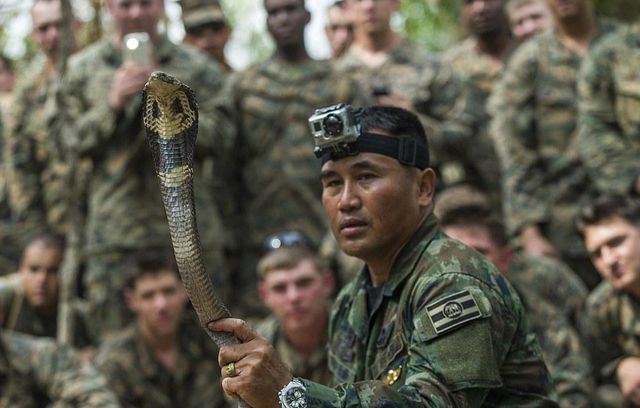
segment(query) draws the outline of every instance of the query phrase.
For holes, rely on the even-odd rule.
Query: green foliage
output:
[[[636,0],[595,0],[596,8],[599,14],[609,16],[624,21],[630,21],[637,20],[640,16],[640,1]]]
[[[444,49],[458,40],[462,34],[462,29],[459,20],[459,2],[456,0],[402,0],[401,7],[401,11],[398,20],[394,21],[394,26],[405,36],[431,50],[438,51]]]

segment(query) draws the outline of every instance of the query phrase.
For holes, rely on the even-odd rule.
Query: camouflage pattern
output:
[[[255,326],[257,332],[262,336],[269,340],[275,349],[282,362],[287,366],[294,377],[298,377],[305,378],[324,385],[330,385],[332,380],[332,376],[327,364],[327,351],[324,346],[326,342],[322,342],[322,346],[311,355],[309,359],[305,360],[299,352],[294,349],[284,337],[278,319],[274,316],[268,316]]]
[[[459,242],[448,238],[438,229],[436,216],[430,216],[398,255],[391,269],[389,279],[382,288],[382,294],[369,313],[367,295],[370,286],[367,268],[343,289],[334,305],[329,334],[329,366],[339,384],[334,390],[309,381],[304,381],[309,391],[311,407],[368,407],[381,406],[381,399],[386,407],[463,406],[557,406],[545,396],[550,392],[549,378],[535,334],[529,329],[523,306],[513,288],[486,259]],[[455,296],[460,300],[456,308],[446,309],[454,303],[448,300]],[[461,293],[468,299],[462,302]]]
[[[588,296],[584,316],[581,322],[586,344],[591,355],[594,368],[602,381],[613,381],[615,377],[615,371],[620,360],[626,357],[640,357],[640,300],[625,292],[615,290],[610,283],[604,281]]]
[[[482,190],[490,195],[494,204],[500,204],[501,197],[500,171],[498,157],[488,132],[489,118],[485,108],[486,102],[492,91],[504,68],[504,63],[493,59],[479,49],[477,39],[469,38],[447,50],[443,56],[443,61],[451,65],[453,71],[467,83],[474,110],[480,114],[478,133],[477,137],[474,141],[472,151],[465,151],[465,155],[459,157],[460,162],[457,166],[465,171],[463,180]]]
[[[181,408],[224,407],[225,403],[220,379],[220,369],[217,363],[217,349],[202,329],[195,321],[185,320],[179,330],[179,353],[176,369],[172,371],[167,368],[155,357],[154,352],[144,341],[135,323],[117,335],[105,341],[100,348],[95,360],[97,368],[107,377],[107,381],[117,395],[123,407],[140,408]]]
[[[104,316],[105,320],[96,322],[103,332],[121,328],[126,322],[120,317],[128,315],[122,302],[109,303],[108,299],[118,299],[122,288],[121,265],[124,256],[133,249],[155,244],[167,245],[169,241],[168,228],[150,152],[147,146],[141,119],[141,95],[136,95],[121,113],[114,112],[107,103],[113,77],[122,62],[121,52],[115,48],[109,40],[103,40],[71,58],[63,87],[63,96],[59,114],[62,118],[64,142],[68,150],[81,158],[90,160],[92,165],[87,180],[86,224],[84,231],[85,253],[87,260],[84,282],[96,320]],[[160,69],[175,76],[195,90],[200,106],[197,167],[195,176],[196,208],[203,216],[197,217],[208,270],[215,271],[214,282],[223,296],[227,276],[222,266],[221,243],[224,238],[221,221],[213,195],[226,196],[214,175],[213,163],[219,142],[214,135],[214,126],[219,119],[214,112],[213,98],[222,81],[222,74],[216,65],[194,50],[174,45],[162,36],[156,50]]]
[[[526,286],[513,283],[517,290],[525,306],[527,316],[542,348],[542,353],[555,389],[552,395],[560,407],[573,408],[594,406],[594,399],[593,392],[595,385],[587,351],[584,347],[575,329],[566,318],[562,310]]]
[[[120,407],[116,397],[108,388],[105,379],[90,365],[82,362],[78,354],[69,347],[58,345],[49,339],[40,339],[14,332],[2,331],[0,335],[0,408],[39,408],[43,407],[66,408],[76,407],[115,408]]]
[[[520,253],[516,255],[510,264],[507,273],[508,279],[518,288],[527,288],[555,307],[573,327],[577,328],[588,293],[587,287],[575,273],[564,264],[556,260],[540,256],[534,256]]]
[[[240,73],[234,74],[220,98],[220,109],[232,119],[235,127],[229,139],[229,162],[225,170],[235,169],[235,174],[228,174],[225,178],[231,182],[235,200],[229,200],[224,208],[226,219],[235,219],[235,240],[240,246],[242,266],[232,286],[243,292],[242,296],[236,295],[232,299],[247,299],[255,303],[241,307],[240,314],[246,316],[264,309],[259,304],[258,297],[245,294],[247,289],[256,287],[255,267],[262,250],[263,241],[268,235],[287,229],[301,230],[317,245],[329,229],[320,200],[321,186],[318,177],[320,164],[313,154],[313,141],[310,135],[308,119],[317,108],[342,103],[364,106],[369,103],[352,80],[338,76],[328,61],[309,61],[291,64],[274,57],[266,61],[252,66]]]
[[[599,191],[625,193],[630,190],[634,182],[640,175],[640,87],[640,22],[637,22],[602,40],[586,58],[579,76],[578,89],[579,94],[578,145],[583,162]]]
[[[43,315],[36,312],[31,306],[24,296],[21,281],[21,276],[17,273],[4,277],[0,282],[0,326],[4,329],[15,331],[39,337],[46,337],[57,338],[57,311],[54,310],[51,315]],[[91,344],[84,316],[77,308],[74,312],[75,326],[75,332],[72,338],[72,344],[76,347],[85,347]]]
[[[17,267],[21,248],[14,238],[10,210],[10,205],[8,195],[8,187],[6,177],[6,160],[2,160],[0,164],[0,276],[8,274],[14,271]],[[5,136],[6,131],[3,116],[4,110],[0,114],[0,157],[4,158]]]
[[[466,143],[475,135],[479,119],[470,100],[464,83],[456,77],[448,65],[442,63],[436,56],[429,53],[404,38],[399,44],[388,51],[386,62],[374,67],[367,66],[352,49],[336,62],[337,70],[353,78],[360,84],[367,95],[372,95],[377,87],[382,87],[395,94],[405,97],[413,103],[415,110],[420,116],[429,136],[431,160],[433,165],[439,170],[445,184],[451,184],[461,181],[464,175],[458,166],[446,167],[447,162],[456,163],[455,157],[465,154]]]
[[[561,42],[555,29],[549,29],[523,44],[515,51],[493,93],[489,103],[490,114],[493,118],[490,129],[501,163],[503,182],[503,203],[507,229],[515,236],[525,225],[538,225],[542,227],[543,233],[568,261],[572,259],[586,259],[586,252],[581,238],[573,225],[577,211],[594,197],[595,192],[578,152],[576,125],[577,117],[577,101],[576,78],[582,57],[568,48]],[[604,34],[613,30],[616,25],[605,21],[599,21],[599,35],[592,41],[592,45],[596,44]],[[583,271],[574,269],[581,277]]]

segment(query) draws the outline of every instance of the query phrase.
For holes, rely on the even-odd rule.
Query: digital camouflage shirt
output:
[[[549,379],[535,335],[529,328],[523,306],[514,290],[486,259],[459,242],[449,239],[438,229],[436,216],[430,216],[419,228],[397,257],[390,271],[389,279],[380,289],[380,296],[367,300],[368,292],[372,292],[367,268],[341,291],[334,305],[329,334],[329,366],[338,385],[332,389],[304,380],[310,395],[310,405],[316,407],[374,407],[383,404],[387,407],[520,406],[556,406],[547,396],[550,390]]]
[[[583,162],[599,191],[625,193],[629,191],[634,182],[640,175],[640,96],[640,22],[637,22],[603,39],[586,58],[579,76],[578,88],[579,94],[579,134],[578,144]]]

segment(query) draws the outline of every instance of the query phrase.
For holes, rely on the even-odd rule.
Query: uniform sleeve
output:
[[[108,385],[113,391],[117,397],[122,408],[135,408],[137,405],[131,387],[135,382],[131,380],[126,364],[121,363],[122,356],[117,356],[105,349],[101,349],[95,359],[96,366],[100,372],[106,379]]]
[[[605,42],[591,52],[583,64],[578,80],[579,105],[578,128],[579,147],[582,160],[599,190],[603,192],[615,192],[623,194],[629,192],[640,173],[640,144],[633,142],[623,131],[618,120],[616,109],[616,92],[624,92],[624,90],[615,89],[612,68],[614,62],[624,63],[617,59],[610,42]],[[636,106],[640,106],[640,94],[621,96],[619,97],[636,99]]]
[[[545,182],[543,170],[539,162],[535,116],[535,93],[537,70],[536,55],[539,50],[535,41],[531,41],[521,46],[516,52],[505,70],[501,79],[496,85],[489,101],[489,112],[492,117],[490,132],[499,158],[503,180],[503,199],[506,223],[510,233],[515,235],[523,226],[542,223],[547,220],[551,205],[547,200],[547,195],[543,189]]]

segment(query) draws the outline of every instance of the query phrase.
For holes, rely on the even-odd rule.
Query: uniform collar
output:
[[[134,322],[133,327],[136,351],[139,357],[140,368],[147,378],[156,378],[164,372],[172,374],[171,376],[178,379],[184,377],[190,368],[188,362],[190,360],[187,355],[189,347],[185,347],[185,343],[190,340],[184,338],[188,332],[185,327],[185,322],[182,322],[178,331],[178,346],[179,352],[177,365],[175,370],[169,370],[157,360],[152,349],[145,341],[136,322]]]

